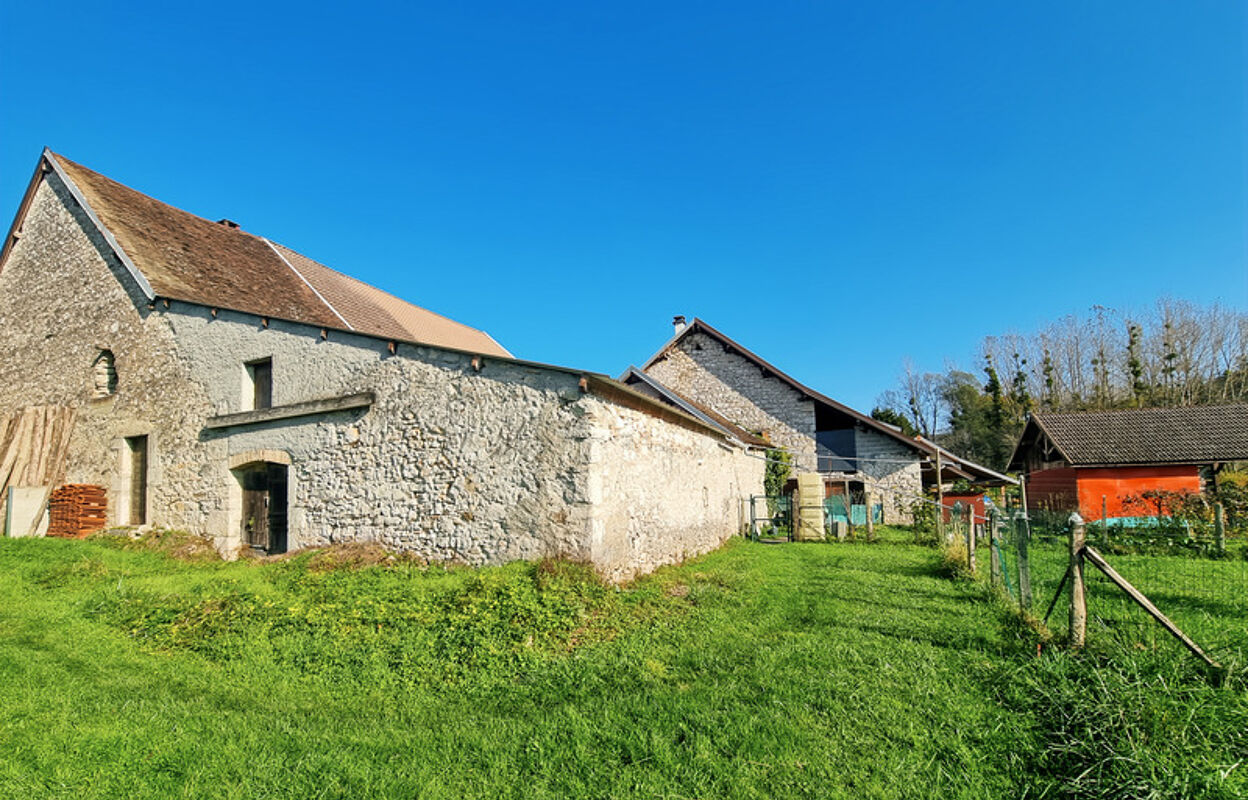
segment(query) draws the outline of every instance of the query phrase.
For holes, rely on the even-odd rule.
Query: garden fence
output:
[[[1200,525],[1171,519],[1118,524],[1089,521],[1083,530],[1087,546],[1102,557],[1108,566],[1149,600],[1212,659],[1225,666],[1248,666],[1248,531],[1220,519],[1221,524]],[[1072,530],[1070,514],[1035,512],[1028,516],[1017,512],[993,515],[984,525],[991,533],[990,579],[1026,612],[1045,622],[1054,635],[1070,638],[1069,615],[1072,588],[1067,573],[1072,563],[1070,539]],[[1083,567],[1088,643],[1137,649],[1183,648],[1181,643],[1132,597],[1091,562]]]

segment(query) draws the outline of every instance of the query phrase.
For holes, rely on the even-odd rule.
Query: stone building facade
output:
[[[158,524],[213,536],[226,554],[252,544],[261,527],[271,551],[350,541],[369,541],[436,559],[482,564],[556,556],[588,561],[618,581],[715,547],[742,529],[742,498],[762,491],[762,461],[715,428],[598,374],[515,360],[487,337],[357,284],[264,239],[178,212],[45,151],[0,260],[0,419],[31,406],[58,406],[75,410],[61,481],[106,486],[111,524]],[[195,261],[176,262],[204,248],[204,269],[222,272],[199,287]],[[233,307],[211,292],[230,291],[234,279],[241,299]],[[282,279],[296,288],[263,296],[265,288]],[[168,248],[144,238],[164,235],[183,245]],[[451,337],[450,346],[416,336]],[[262,295],[251,304],[249,286]]]
[[[796,471],[816,471],[824,475],[831,493],[839,492],[844,485],[871,498],[869,504],[877,507],[885,523],[905,523],[911,520],[911,506],[923,496],[922,465],[931,452],[920,442],[807,388],[700,319],[686,326],[680,317],[676,334],[642,369],[671,389],[727,418],[742,428],[760,434],[792,454]]]

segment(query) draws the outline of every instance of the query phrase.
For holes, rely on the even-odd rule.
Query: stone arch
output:
[[[117,393],[118,379],[115,364],[115,358],[113,352],[108,349],[101,349],[93,363],[92,369],[93,381],[92,397],[96,399],[106,398]]]
[[[298,533],[291,521],[295,497],[294,486],[294,473],[291,456],[286,451],[261,449],[242,452],[230,456],[227,461],[230,477],[228,499],[228,521],[231,538],[236,537],[241,547],[272,554],[297,548]]]
[[[291,466],[293,462],[290,454],[282,450],[264,449],[251,450],[231,455],[228,460],[229,469],[234,470],[255,463],[270,463]]]

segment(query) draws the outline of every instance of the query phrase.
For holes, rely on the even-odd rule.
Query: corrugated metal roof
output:
[[[75,186],[103,226],[107,228],[157,296],[337,329],[344,327],[373,336],[501,356],[511,355],[486,333],[428,311],[333,270],[283,246],[274,244],[262,237],[182,211],[125,186],[64,157],[47,153]]]

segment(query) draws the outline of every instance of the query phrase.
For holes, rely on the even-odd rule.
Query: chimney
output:
[[[224,218],[217,221],[217,224],[224,226],[232,230],[237,230],[241,227],[237,222]]]
[[[677,315],[673,317],[674,335],[679,335],[687,327],[685,315]]]

